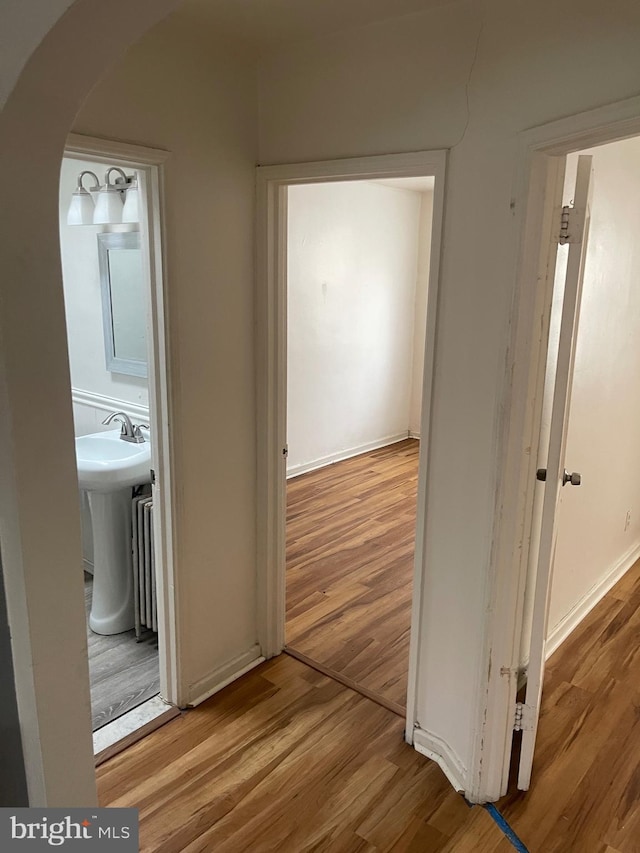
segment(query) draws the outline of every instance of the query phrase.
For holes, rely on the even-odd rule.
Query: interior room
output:
[[[124,174],[135,175],[131,168],[120,169],[119,162],[105,163],[66,157],[62,161],[59,196],[61,255],[81,511],[82,550],[93,729],[95,733],[159,693],[157,619],[152,612],[151,594],[156,590],[152,566],[153,536],[140,525],[136,522],[137,507],[150,506],[149,407],[147,348],[148,285],[140,245],[142,205],[127,203],[125,190],[111,190],[103,211],[99,206],[108,186]],[[98,470],[112,463],[120,465],[127,451],[143,454],[135,485],[122,484],[124,517],[103,502],[111,500]],[[149,619],[139,597],[138,564],[142,565],[147,547]],[[95,600],[97,573],[108,573],[102,605]],[[127,420],[139,428],[141,441],[120,441],[127,428]],[[106,449],[107,457],[90,455],[99,447]],[[97,545],[93,533],[96,523],[107,528],[97,532]],[[125,585],[126,593],[116,591],[117,582]],[[105,443],[95,439],[106,436],[116,440]],[[118,545],[122,526],[125,547]],[[115,479],[115,470],[105,475]]]
[[[292,186],[288,188],[287,345],[288,350],[287,409],[287,649],[391,704],[402,715],[405,711],[409,652],[421,408],[434,178],[400,178],[375,181],[333,182]]]
[[[570,154],[567,158],[563,204],[572,204],[578,155],[587,154],[593,157],[589,231],[575,346],[575,364],[571,386],[565,456],[568,468],[573,465],[581,477],[580,488],[562,487],[556,517],[557,533],[549,607],[546,655],[550,656],[595,606],[640,558],[640,519],[636,516],[640,490],[634,477],[628,475],[640,461],[637,436],[640,425],[640,393],[636,379],[640,366],[636,331],[640,322],[640,296],[636,283],[640,268],[640,257],[635,236],[640,222],[640,208],[635,201],[640,162],[640,139],[635,137]],[[545,465],[551,407],[563,300],[563,284],[567,261],[567,245],[559,247],[553,298],[539,466]],[[528,599],[530,619],[532,603],[531,595]]]
[[[640,484],[633,474],[640,464],[640,388],[637,378],[640,372],[640,351],[638,330],[640,326],[640,254],[637,237],[640,222],[640,138],[635,137],[584,151],[593,156],[593,183],[590,226],[578,327],[566,449],[567,467],[574,466],[583,475],[580,489],[563,488],[558,513],[558,531],[549,616],[549,651],[553,651],[594,605],[640,558]],[[577,154],[568,157],[565,201],[571,197]]]

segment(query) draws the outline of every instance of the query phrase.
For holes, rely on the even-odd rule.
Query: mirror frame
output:
[[[109,250],[114,249],[140,249],[140,231],[128,231],[126,232],[105,232],[97,234],[98,246],[98,254],[103,314],[103,335],[104,339],[106,368],[110,372],[147,378],[148,374],[147,360],[129,359],[118,357],[115,352],[113,329],[112,295],[109,262]],[[145,334],[147,324],[145,319]]]

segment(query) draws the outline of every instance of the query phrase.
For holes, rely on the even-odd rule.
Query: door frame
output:
[[[174,501],[170,407],[171,394],[168,343],[168,296],[165,278],[164,233],[163,165],[170,156],[169,151],[72,133],[66,139],[64,157],[72,159],[87,159],[106,164],[116,164],[138,171],[141,203],[146,212],[146,222],[141,223],[141,248],[150,283],[148,298],[149,359],[148,374],[150,431],[153,451],[152,464],[156,476],[153,488],[154,508],[158,522],[154,526],[154,547],[157,578],[158,635],[160,694],[167,703],[184,707],[186,699],[181,690],[178,649],[179,635],[177,620],[177,585],[173,533],[173,511]]]
[[[292,185],[421,176],[435,177],[421,416],[421,447],[418,481],[417,517],[407,705],[406,739],[411,744],[416,720],[416,687],[422,618],[421,606],[424,571],[424,540],[428,508],[426,499],[429,470],[429,456],[437,314],[447,151],[435,150],[347,159],[257,167],[257,349],[256,354],[258,499],[257,522],[258,633],[262,653],[266,659],[282,652],[285,642],[286,457],[287,295],[287,188]]]
[[[517,228],[519,246],[507,373],[508,378],[501,427],[503,438],[500,466],[501,475],[493,537],[494,569],[492,581],[494,606],[488,616],[488,659],[501,664],[490,666],[483,722],[476,743],[475,775],[470,796],[475,802],[496,799],[507,792],[516,696],[520,676],[520,656],[524,618],[525,597],[536,577],[529,577],[537,454],[539,444],[553,279],[547,273],[559,177],[563,173],[567,154],[640,135],[640,96],[530,129],[519,134],[515,189]]]

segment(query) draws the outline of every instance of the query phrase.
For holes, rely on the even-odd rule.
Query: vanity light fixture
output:
[[[137,175],[127,175],[120,167],[109,167],[105,174],[104,184],[101,186],[97,177],[92,171],[82,171],[79,176],[76,190],[73,194],[67,217],[67,224],[73,225],[133,223],[139,221],[138,206],[138,192]],[[90,192],[98,192],[95,204],[91,194],[83,186],[84,175],[91,175],[95,183]],[[110,180],[113,172],[120,173],[114,180]],[[126,193],[126,202],[123,197]]]

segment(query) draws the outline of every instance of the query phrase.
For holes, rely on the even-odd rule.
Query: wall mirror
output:
[[[147,377],[146,309],[145,286],[139,232],[119,232],[115,233],[101,233],[97,235],[103,312],[103,321],[106,367],[109,372]]]

